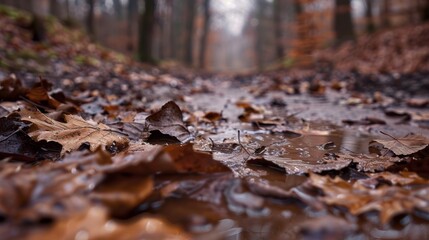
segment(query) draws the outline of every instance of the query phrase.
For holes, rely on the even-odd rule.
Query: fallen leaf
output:
[[[424,149],[429,145],[429,139],[421,135],[411,135],[411,134],[401,138],[397,138],[391,137],[393,139],[387,140],[380,140],[378,139],[373,141],[383,144],[385,148],[386,148],[392,151],[397,155],[409,155],[415,153]]]
[[[348,160],[356,164],[357,171],[369,172],[382,171],[392,166],[396,163],[403,161],[403,159],[397,157],[385,156],[374,155],[360,154],[347,154],[340,153],[336,154],[332,154],[326,155],[324,159],[330,159],[343,160],[341,161]]]
[[[425,98],[410,98],[412,99],[408,99],[406,102],[409,107],[418,108],[424,108],[429,105],[429,99]]]
[[[377,124],[384,125],[387,123],[383,120],[379,119],[370,117],[367,117],[360,120],[345,120],[341,121],[345,124],[350,125],[373,125]]]
[[[382,224],[386,224],[395,216],[406,213],[413,213],[416,209],[428,212],[429,199],[425,195],[423,198],[422,194],[427,193],[429,187],[413,189],[395,186],[382,185],[375,189],[366,187],[368,179],[359,180],[352,182],[345,181],[338,177],[332,179],[328,176],[322,176],[315,174],[311,174],[307,185],[315,187],[323,191],[323,195],[314,196],[315,200],[320,201],[330,206],[341,206],[346,207],[351,214],[358,215],[373,211],[379,212],[380,220]]]
[[[122,217],[128,214],[148,197],[151,192],[152,194],[153,182],[152,177],[148,176],[144,177],[140,176],[107,176],[105,180],[98,184],[94,191],[88,196],[93,200],[102,202],[109,210],[111,215],[115,217]]]
[[[25,134],[23,130],[26,126],[24,123],[12,118],[8,118],[2,117],[0,120],[0,158],[4,158],[8,157],[14,160],[25,161],[27,162],[32,161],[47,159],[58,159],[60,154],[61,148],[58,144],[46,143],[39,142],[37,143],[33,141],[30,137]]]
[[[49,92],[52,88],[52,84],[47,81],[46,79],[40,78],[38,83],[31,87],[26,94],[26,97],[31,101],[35,103],[50,107],[50,108],[57,109],[62,103],[60,102],[56,99],[51,96],[50,96]]]
[[[168,239],[175,240],[190,239],[190,237],[179,228],[169,224],[160,219],[153,217],[145,217],[137,218],[127,221],[112,220],[107,210],[101,207],[91,207],[84,211],[78,212],[71,217],[62,219],[54,224],[52,227],[48,227],[44,229],[29,235],[28,239],[34,240],[49,239]]]
[[[186,127],[183,121],[183,116],[182,112],[175,102],[171,101],[162,106],[160,110],[152,114],[146,118],[146,123],[147,131],[151,132],[158,131],[163,134],[171,136],[177,138],[181,142],[186,142],[192,139],[192,137],[190,133]]]
[[[65,115],[64,118],[66,122],[65,123],[54,120],[39,112],[33,111],[23,110],[19,113],[21,116],[23,121],[27,121],[33,123],[32,127],[30,129],[29,134],[34,140],[39,141],[44,140],[57,142],[63,146],[61,153],[63,156],[66,152],[70,152],[79,149],[80,146],[85,143],[89,143],[90,150],[93,151],[100,146],[104,148],[116,147],[120,149],[126,146],[129,140],[123,136],[120,135],[107,126],[101,123],[96,124],[86,121],[79,116],[73,115]]]
[[[20,96],[23,96],[28,90],[23,86],[21,81],[14,76],[11,76],[11,77],[4,79],[0,81],[0,100],[18,100]]]
[[[349,222],[341,218],[328,215],[314,219],[307,220],[303,223],[298,225],[299,232],[303,238],[301,239],[328,239],[333,240],[337,239],[340,240],[348,238],[353,234],[357,233],[359,227],[354,223]]]
[[[288,174],[303,174],[311,172],[320,172],[334,170],[339,170],[344,168],[348,166],[353,161],[350,159],[342,158],[325,158],[318,161],[310,162],[305,161],[297,159],[292,159],[284,157],[276,156],[271,156],[267,155],[262,158],[251,158],[246,162],[250,164],[255,164],[269,166],[282,169]]]
[[[126,134],[129,139],[135,141],[137,141],[143,138],[143,134],[144,132],[145,126],[143,123],[131,122],[117,122],[119,123],[109,124],[109,127],[116,129],[122,133]]]
[[[210,122],[214,122],[218,121],[222,119],[222,112],[206,112],[203,117],[203,119],[204,119]]]

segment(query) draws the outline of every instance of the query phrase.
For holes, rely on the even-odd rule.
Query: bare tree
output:
[[[184,38],[182,36],[183,32],[183,23],[184,18],[183,18],[186,6],[185,7],[184,1],[176,0],[172,0],[171,5],[172,5],[171,20],[170,27],[171,31],[170,38],[170,47],[171,51],[170,56],[173,59],[177,59],[175,60],[181,59],[181,52],[179,48],[183,47],[183,42]]]
[[[346,41],[353,40],[355,39],[354,26],[351,13],[351,1],[349,0],[336,0],[335,3],[334,29],[334,30],[336,38],[336,44],[340,44]]]
[[[152,53],[153,38],[153,34],[155,22],[156,0],[144,0],[144,12],[141,16],[139,27],[139,42],[138,46],[139,46],[138,52],[139,60],[143,62],[151,63],[155,63]]]
[[[210,23],[210,0],[203,0],[203,17],[204,21],[203,26],[202,33],[200,41],[199,61],[199,68],[205,68],[205,62],[207,50],[207,42],[209,33]]]
[[[283,9],[283,0],[274,0],[273,5],[273,18],[274,30],[275,46],[275,50],[276,58],[279,59],[285,58],[284,57],[283,35],[282,25],[282,17],[281,17]]]
[[[61,17],[60,8],[61,10],[58,0],[50,0],[50,14],[59,18]]]
[[[425,0],[424,2],[423,0],[423,5],[424,3],[422,10],[422,18],[421,16],[422,21],[427,22],[425,21],[429,21],[429,0]]]
[[[390,19],[390,0],[384,0],[382,1],[381,12],[381,27],[383,28],[387,28],[391,26]]]
[[[116,16],[121,19],[123,15],[122,12],[122,5],[120,0],[113,0],[113,5],[115,13]]]
[[[134,32],[133,30],[135,25],[134,24],[137,18],[138,14],[138,0],[130,0],[128,1],[127,16],[127,33],[128,37],[127,48],[128,51],[132,51],[134,48],[133,42],[134,36]]]
[[[366,18],[366,31],[369,33],[371,33],[375,31],[375,27],[373,15],[373,0],[365,0],[366,8],[365,14]]]
[[[33,18],[31,26],[32,32],[33,33],[32,40],[35,41],[45,41],[47,36],[46,37],[46,33],[45,18],[48,16],[50,7],[49,6],[49,0],[32,0],[31,3],[31,10],[33,14]]]
[[[185,52],[184,61],[188,66],[192,66],[193,62],[193,46],[194,26],[195,19],[196,5],[197,0],[188,0],[186,1],[187,5],[186,22],[185,47]]]
[[[93,42],[94,40],[95,42],[95,25],[94,27],[95,21],[95,16],[94,12],[95,8],[95,0],[87,0],[88,9],[86,19],[86,26],[88,34]]]
[[[264,24],[263,26],[264,15],[266,4],[265,0],[256,0],[256,16],[257,20],[256,35],[256,40],[255,47],[257,66],[260,71],[264,68],[264,60],[265,56],[264,49],[264,42],[265,38],[264,33]]]

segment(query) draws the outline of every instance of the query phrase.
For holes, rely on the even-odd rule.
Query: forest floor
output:
[[[318,53],[316,67],[304,70],[283,70],[247,75],[205,74],[184,70],[161,69],[140,64],[88,42],[78,31],[67,30],[53,20],[49,22],[49,39],[43,43],[32,43],[28,15],[1,7],[0,12],[0,170],[0,237],[6,239],[325,239],[355,238],[360,239],[425,239],[429,234],[429,52],[429,24],[393,30],[362,38],[356,44]]]

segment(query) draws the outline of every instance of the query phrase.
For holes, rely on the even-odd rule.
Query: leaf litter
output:
[[[424,231],[409,233],[409,229],[428,226],[428,170],[411,168],[417,163],[425,167],[428,130],[424,128],[427,94],[421,86],[416,93],[409,87],[391,83],[398,80],[424,85],[426,80],[403,73],[385,76],[385,85],[371,81],[370,75],[333,69],[327,74],[314,70],[275,71],[258,75],[236,76],[198,75],[191,71],[165,71],[126,60],[84,41],[69,41],[77,37],[55,25],[57,34],[51,40],[58,50],[57,64],[42,66],[23,60],[22,71],[0,69],[0,76],[6,76],[0,83],[0,231],[4,238],[27,239],[65,238],[78,239],[123,238],[130,239],[249,238],[288,239],[331,237],[341,239],[355,236],[367,238],[389,236],[375,230],[396,231],[397,236],[417,239]],[[44,53],[45,48],[34,48],[23,28],[12,28],[16,42],[6,49],[16,50],[16,46],[28,47]],[[383,146],[377,154],[370,154],[372,140]],[[399,119],[384,110],[404,108]],[[396,136],[379,141],[379,132],[389,132]],[[14,22],[0,15],[2,25],[13,26]],[[44,73],[41,78],[29,73],[36,70]],[[376,66],[371,66],[367,72],[379,72]],[[401,135],[403,131],[420,133],[416,135]],[[76,64],[76,56],[88,64]],[[394,95],[405,89],[406,97]],[[9,44],[10,39],[6,39],[1,44]],[[14,62],[5,59],[9,66]]]

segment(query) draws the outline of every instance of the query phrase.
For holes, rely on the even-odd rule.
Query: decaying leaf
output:
[[[19,97],[25,94],[28,90],[23,86],[21,81],[14,76],[11,76],[11,77],[4,79],[0,81],[0,100],[15,100],[19,99]]]
[[[39,143],[34,142],[29,136],[27,136],[23,130],[26,125],[18,120],[11,118],[2,117],[0,120],[0,158],[4,158],[9,157],[14,160],[27,161],[25,162],[39,160],[50,158],[51,159],[58,159],[61,148],[58,144],[52,144],[39,142]]]
[[[146,125],[149,132],[159,131],[163,134],[171,136],[177,138],[181,142],[185,142],[190,141],[192,137],[190,133],[186,127],[183,121],[183,116],[182,112],[175,102],[171,101],[162,106],[160,110],[154,113],[146,118]]]
[[[107,126],[101,123],[96,124],[86,121],[79,116],[73,115],[64,115],[65,123],[54,120],[39,112],[24,110],[20,112],[23,121],[27,121],[33,123],[31,128],[29,134],[34,140],[39,141],[43,140],[52,141],[59,143],[63,146],[61,153],[62,156],[67,152],[79,149],[80,146],[85,143],[89,143],[90,150],[93,151],[100,146],[105,148],[114,146],[120,149],[126,146],[129,140],[123,136],[120,135]]]
[[[357,232],[358,226],[354,223],[348,222],[341,218],[327,215],[329,216],[326,216],[306,221],[298,226],[300,234],[303,236],[303,239],[325,239],[336,240],[334,239],[340,240],[345,239],[351,235]]]
[[[322,176],[315,174],[310,174],[309,185],[317,188],[323,191],[323,195],[314,198],[328,205],[341,206],[346,207],[351,214],[358,215],[372,211],[377,211],[380,215],[380,220],[383,224],[387,223],[395,216],[406,213],[413,213],[416,209],[423,211],[428,212],[429,208],[429,199],[426,194],[429,188],[426,184],[424,188],[405,188],[394,185],[394,182],[390,182],[393,186],[382,185],[377,188],[368,188],[366,183],[368,179],[359,180],[352,182],[345,181],[338,177],[332,179],[328,176]],[[401,178],[405,177],[402,174]]]
[[[108,172],[117,172],[131,174],[148,174],[160,172],[165,173],[184,173],[188,172],[199,173],[228,172],[230,170],[221,163],[214,160],[211,154],[194,151],[191,144],[163,146],[155,145],[143,145],[131,144],[127,150],[113,157],[113,162],[116,164],[103,166],[103,171]]]
[[[319,161],[311,162],[307,162],[302,160],[276,156],[265,156],[262,158],[255,158],[248,160],[248,163],[253,164],[257,164],[266,165],[283,169],[288,174],[304,174],[310,172],[320,172],[332,170],[339,170],[344,168],[348,166],[353,161],[350,159],[345,159],[325,158]]]
[[[392,166],[396,163],[403,161],[403,159],[397,157],[385,156],[372,155],[362,154],[347,154],[340,153],[336,154],[332,154],[326,155],[324,159],[348,160],[356,164],[357,171],[368,172],[382,171]]]
[[[31,89],[29,89],[26,95],[27,98],[33,102],[56,109],[60,106],[61,102],[49,95],[49,91],[51,90],[52,86],[52,84],[50,83],[45,79],[40,78],[40,81],[34,85]]]
[[[108,176],[103,182],[99,184],[89,196],[93,200],[103,202],[103,204],[109,208],[111,215],[117,217],[126,216],[132,210],[146,199],[153,190],[153,179],[149,176],[144,177],[140,176],[129,176],[125,177],[121,176]]]
[[[358,120],[349,120],[349,119],[341,121],[345,124],[350,125],[370,125],[379,124],[383,125],[387,123],[384,120],[376,118],[370,117],[365,117],[365,118]]]
[[[397,155],[409,155],[415,153],[424,149],[429,145],[429,139],[421,135],[407,135],[407,136],[400,138],[394,138],[387,140],[378,140],[380,139],[375,140],[375,141],[384,145],[384,147],[392,151]]]
[[[179,228],[171,225],[158,218],[150,217],[145,217],[123,222],[117,220],[113,220],[109,217],[109,213],[103,207],[92,207],[84,211],[79,212],[68,218],[61,219],[51,227],[27,236],[32,240],[53,239],[168,239],[175,240],[190,239],[190,237]]]

